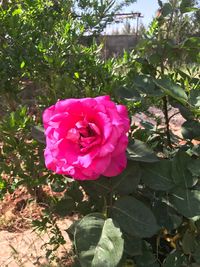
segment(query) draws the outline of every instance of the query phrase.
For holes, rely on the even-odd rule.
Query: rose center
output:
[[[78,121],[75,125],[75,127],[69,130],[66,138],[76,143],[78,143],[81,149],[88,149],[98,143],[99,143],[100,139],[100,131],[98,127],[95,123],[84,121]]]

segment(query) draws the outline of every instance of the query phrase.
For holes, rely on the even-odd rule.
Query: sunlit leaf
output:
[[[84,217],[76,226],[74,237],[75,249],[82,266],[85,267],[91,266],[92,267],[100,266],[111,267],[115,267],[119,262],[122,256],[124,243],[120,229],[115,225],[112,219],[105,219],[104,216],[98,213],[93,213],[95,214],[90,214]]]

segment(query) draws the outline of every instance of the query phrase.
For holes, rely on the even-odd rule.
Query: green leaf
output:
[[[190,97],[189,102],[194,106],[199,109],[200,107],[200,90],[198,89],[194,90],[191,90],[190,93]]]
[[[136,162],[128,161],[128,163],[126,168],[120,175],[111,178],[112,187],[112,191],[120,194],[123,195],[132,193],[137,187],[139,183],[141,176],[141,170],[139,164]]]
[[[22,13],[23,12],[21,8],[17,8],[19,9],[15,9],[12,13],[12,16],[18,15]]]
[[[128,157],[130,160],[142,162],[155,162],[159,161],[155,154],[151,149],[146,146],[146,144],[139,140],[135,139],[133,141],[129,142],[129,144],[127,148]]]
[[[44,128],[39,126],[33,126],[31,130],[31,134],[34,139],[35,139],[40,143],[41,143],[45,144],[46,142],[44,132]]]
[[[187,108],[181,104],[177,102],[176,101],[175,107],[178,108],[182,116],[187,120],[191,120],[195,117],[194,116],[190,109]]]
[[[166,94],[181,102],[181,103],[185,103],[188,99],[187,95],[183,89],[178,85],[173,82],[169,79],[168,78],[164,78],[159,80],[154,80],[155,84],[161,88],[165,93]]]
[[[82,267],[79,261],[77,256],[74,256],[72,266],[70,267]]]
[[[136,188],[140,180],[141,175],[141,171],[138,163],[129,161],[128,162],[126,169],[119,175],[111,178],[104,177],[100,177],[102,178],[96,180],[79,182],[86,192],[90,195],[94,197],[96,196],[96,194],[105,196],[111,192],[115,192],[119,194],[128,194],[133,192]]]
[[[83,193],[78,182],[74,181],[75,182],[70,183],[69,187],[68,187],[66,192],[65,195],[66,196],[70,196],[73,200],[77,202],[81,202],[83,199]]]
[[[172,230],[178,228],[182,221],[182,217],[178,216],[175,210],[169,206],[165,203],[157,200],[153,207],[153,211],[156,217],[158,223],[160,227],[165,228],[169,230]]]
[[[173,188],[175,185],[172,179],[171,174],[172,163],[168,160],[161,160],[161,161],[154,163],[152,163],[142,164],[142,179],[145,184],[151,188],[155,190],[160,190],[167,191]]]
[[[195,8],[193,3],[194,3],[193,1],[189,0],[182,0],[180,6],[180,10],[182,14],[185,13],[195,11],[199,10],[197,9],[199,8]]]
[[[163,4],[161,0],[158,0],[159,7],[161,7],[162,9]]]
[[[142,202],[130,196],[126,196],[117,200],[112,208],[112,216],[115,221],[119,224],[121,229],[122,229],[128,234],[129,234],[140,237],[150,237],[157,232],[159,228],[156,222],[156,220],[153,214],[149,208],[145,206]]]
[[[156,96],[160,97],[164,95],[163,94],[161,90],[155,84],[152,77],[147,75],[138,75],[134,78],[133,82],[138,88],[138,90],[142,93],[147,95],[148,96]]]
[[[102,214],[97,213],[93,214],[90,214],[84,217],[76,226],[74,238],[75,249],[82,267],[89,267],[87,266],[96,267],[116,267],[120,261],[123,253],[123,249],[124,243],[120,229],[115,225],[111,218],[106,220]]]
[[[196,234],[190,230],[188,229],[187,229],[183,236],[182,242],[182,246],[184,254],[189,255],[190,255],[194,252],[195,248],[195,236]]]
[[[70,197],[66,197],[66,198],[59,200],[57,204],[55,205],[54,210],[55,212],[61,216],[65,216],[70,214],[74,211],[75,207],[75,203],[73,199]]]
[[[100,266],[104,267],[102,266],[115,267],[119,263],[123,254],[124,241],[122,237],[122,234],[119,228],[116,227],[111,218],[110,218],[105,221],[102,231],[101,237],[95,250],[94,258],[91,265],[95,267]]]
[[[190,163],[188,164],[188,168],[191,173],[195,176],[199,177],[200,175],[200,159],[195,159],[197,160],[192,159]]]
[[[200,157],[200,145],[194,145],[194,146],[188,149],[187,152],[190,156],[194,156],[194,155],[198,157]]]
[[[25,61],[22,61],[20,65],[21,70],[23,67],[24,69],[25,63],[26,65]]]
[[[200,122],[193,120],[188,121],[184,122],[182,126],[181,131],[182,134],[185,139],[195,139],[200,140]]]
[[[173,10],[173,8],[171,4],[169,3],[165,3],[162,8],[162,16],[165,17],[169,15]]]
[[[69,227],[65,230],[67,233],[71,241],[75,240],[74,239],[74,236],[77,224],[81,221],[79,220],[75,221],[69,226],[71,227]]]
[[[121,87],[117,88],[115,92],[117,93],[115,94],[121,98],[123,98],[130,101],[137,101],[141,99],[141,97],[137,90],[136,90],[132,88],[124,87]]]
[[[154,254],[153,253],[151,246],[146,242],[143,241],[142,255],[136,256],[135,255],[134,259],[137,265],[137,267],[158,267],[160,266]]]
[[[197,181],[197,180],[191,173],[188,169],[188,166],[191,161],[192,161],[191,157],[184,152],[180,151],[179,151],[173,159],[172,164],[172,175],[174,183],[183,187],[188,188],[192,187]]]
[[[66,190],[66,183],[61,180],[57,180],[59,179],[56,177],[57,179],[53,180],[50,184],[51,188],[53,192],[64,192],[62,191]]]
[[[176,208],[179,213],[188,218],[191,218],[200,214],[200,191],[196,190],[190,190],[181,188],[177,188],[175,192],[171,195],[169,195],[169,200],[172,205]]]
[[[142,255],[142,240],[141,238],[126,234],[126,233],[123,234],[124,238],[124,250],[127,254],[131,256]]]
[[[97,195],[106,195],[111,192],[112,186],[111,182],[112,184],[111,178],[103,177],[100,178],[96,180],[86,181],[79,181],[79,183],[83,188],[86,192],[87,194],[95,198],[96,198]]]
[[[79,79],[80,77],[79,73],[77,72],[75,72],[74,75],[76,79]]]
[[[200,37],[188,37],[190,38],[185,38],[187,39],[183,42],[182,47],[188,49],[199,49],[200,47]]]
[[[196,248],[195,247],[195,252],[193,254],[194,260],[195,258],[196,263],[200,264],[200,242]],[[200,265],[196,266],[197,267]]]
[[[180,251],[176,250],[173,251],[168,255],[163,265],[163,267],[182,267],[184,263],[186,263],[187,260],[185,255]]]

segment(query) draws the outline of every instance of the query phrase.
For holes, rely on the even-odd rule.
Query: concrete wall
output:
[[[81,43],[85,45],[89,45],[93,42],[94,38],[98,44],[103,43],[103,48],[102,55],[104,58],[108,58],[112,56],[117,56],[123,54],[123,52],[124,50],[129,51],[131,51],[135,46],[137,42],[137,37],[134,35],[103,35],[101,36],[96,37],[90,36],[84,36],[81,42]]]
[[[98,38],[98,42],[100,42],[104,44],[103,55],[106,59],[107,58],[111,56],[117,56],[123,53],[125,51],[123,50],[130,51],[135,47],[135,46],[137,42],[136,36],[134,35],[104,35],[106,36],[101,36]]]

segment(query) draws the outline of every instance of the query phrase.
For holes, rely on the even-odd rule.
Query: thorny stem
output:
[[[170,135],[169,122],[168,110],[167,107],[168,103],[167,98],[165,95],[163,98],[163,108],[165,119],[166,128],[167,144],[171,149],[172,147]]]
[[[163,99],[163,109],[165,120],[166,130],[167,144],[171,149],[172,147],[170,133],[169,122],[170,118],[169,120],[168,107],[168,103],[167,96],[164,96]],[[161,72],[163,76],[164,74],[164,65],[162,61],[161,63]]]
[[[166,131],[167,143],[168,147],[172,148],[172,146],[170,134],[169,122],[171,118],[171,116],[169,119],[168,108],[168,101],[167,96],[164,96],[163,99],[163,109],[165,120],[166,127]],[[174,9],[176,5],[176,0],[174,0],[173,5],[173,12],[171,14],[168,25],[167,30],[166,40],[168,40],[170,35],[171,30],[173,23],[174,13]],[[166,47],[164,47],[163,56],[163,60],[161,62],[161,75],[164,76],[164,71],[165,69],[164,62],[166,50]]]

